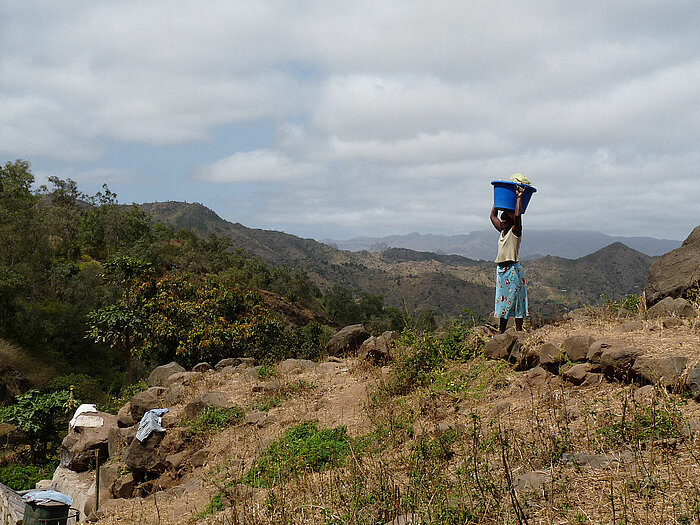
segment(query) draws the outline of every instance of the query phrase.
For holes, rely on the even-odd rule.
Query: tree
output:
[[[15,425],[24,432],[25,438],[29,442],[32,461],[34,464],[38,461],[44,462],[47,458],[48,445],[57,444],[59,435],[59,418],[66,415],[68,408],[69,394],[66,390],[43,394],[36,390],[30,390],[24,394],[18,395],[15,404],[0,410],[0,419]]]
[[[337,284],[327,291],[323,298],[324,306],[329,317],[334,322],[346,324],[359,322],[361,314],[360,309],[353,297],[352,292],[347,288]]]
[[[132,304],[132,289],[140,279],[149,274],[152,269],[151,265],[142,261],[125,256],[121,256],[104,264],[105,271],[104,276],[107,281],[121,285],[123,289],[122,297],[116,304],[110,305],[91,311],[88,315],[89,328],[86,336],[97,342],[105,343],[119,351],[123,355],[125,366],[125,382],[128,386],[133,383],[131,361],[134,346],[142,337],[142,328],[145,324],[142,311],[136,306]]]

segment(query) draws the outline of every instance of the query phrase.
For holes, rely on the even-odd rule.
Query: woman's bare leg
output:
[[[519,331],[523,331],[523,318],[515,318],[515,322],[516,330]]]
[[[499,327],[500,333],[504,333],[506,331],[508,320],[507,318],[500,318],[499,321]]]

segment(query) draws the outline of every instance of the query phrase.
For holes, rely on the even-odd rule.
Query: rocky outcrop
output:
[[[347,326],[338,332],[328,343],[325,348],[325,352],[330,356],[343,356],[357,353],[363,342],[370,337],[370,333],[365,328],[362,324]]]
[[[363,342],[358,352],[358,357],[362,360],[367,361],[377,366],[382,366],[390,362],[394,341],[396,337],[396,333],[392,331],[387,331],[377,337],[371,336]]]
[[[13,524],[20,523],[24,515],[24,503],[19,494],[2,484],[0,484],[0,524]]]
[[[689,318],[695,316],[695,310],[692,304],[684,298],[678,298],[666,297],[647,310],[647,318],[652,319],[662,317],[674,316],[676,317]]]
[[[647,279],[646,288],[646,300],[648,306],[652,306],[665,297],[679,298],[688,290],[700,281],[700,226],[697,226],[680,247],[666,254],[657,260],[651,265]]]
[[[147,383],[149,387],[162,386],[166,386],[166,380],[172,375],[176,373],[187,372],[182,366],[175,362],[170,362],[168,364],[156,367],[151,373],[148,378]]]
[[[190,419],[195,417],[201,413],[205,409],[212,406],[220,407],[222,408],[227,406],[228,402],[227,396],[223,392],[209,391],[199,396],[187,405],[184,410],[184,414],[185,418]]]
[[[98,412],[98,416],[102,421],[102,425],[91,427],[76,426],[71,429],[63,440],[61,448],[61,466],[76,472],[82,472],[89,469],[94,462],[97,453],[103,460],[109,456],[108,446],[110,430],[118,428],[117,419],[114,415]]]
[[[133,396],[130,401],[130,410],[132,418],[135,422],[139,422],[145,413],[151,409],[162,408],[163,401],[163,394],[165,393],[166,389],[162,387],[153,387]]]

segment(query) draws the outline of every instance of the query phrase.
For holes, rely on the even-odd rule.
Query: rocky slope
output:
[[[318,363],[294,359],[261,368],[250,360],[230,359],[211,367],[204,363],[187,372],[173,364],[157,368],[149,378],[150,389],[133,397],[115,419],[103,414],[105,427],[75,431],[66,438],[62,463],[52,485],[67,492],[76,488],[77,500],[89,515],[94,507],[94,473],[85,459],[101,450],[101,510],[92,517],[100,523],[329,523],[441,523],[463,522],[469,516],[476,521],[583,522],[614,523],[624,514],[628,523],[683,523],[692,518],[696,494],[693,483],[700,473],[696,454],[700,407],[692,398],[700,394],[700,315],[690,303],[670,299],[643,313],[622,315],[599,309],[576,310],[563,322],[521,334],[511,332],[491,338],[489,327],[478,327],[464,343],[473,346],[477,336],[489,341],[473,358],[416,368],[434,356],[425,340],[397,340],[391,333],[352,352],[352,333],[363,339],[367,336],[356,326],[328,348],[340,356]],[[311,462],[291,476],[279,470],[271,482],[264,482],[263,458],[295,444],[288,436],[309,428],[332,429],[347,447],[342,460],[317,469]],[[171,408],[162,421],[164,429],[141,443],[134,439],[137,421],[146,410],[158,407]],[[317,449],[307,443],[317,461],[339,445],[331,441]],[[226,420],[205,422],[207,413],[228,414]],[[434,340],[446,348],[455,335],[444,334]],[[300,462],[310,450],[302,448],[296,457]]]

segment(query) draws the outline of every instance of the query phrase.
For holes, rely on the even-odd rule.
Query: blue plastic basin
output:
[[[537,191],[533,186],[525,185],[507,181],[492,181],[491,183],[494,187],[494,208],[501,210],[515,210],[516,200],[516,194],[515,190],[517,186],[523,186],[525,189],[521,199],[521,213],[525,213],[526,210],[533,193]]]

